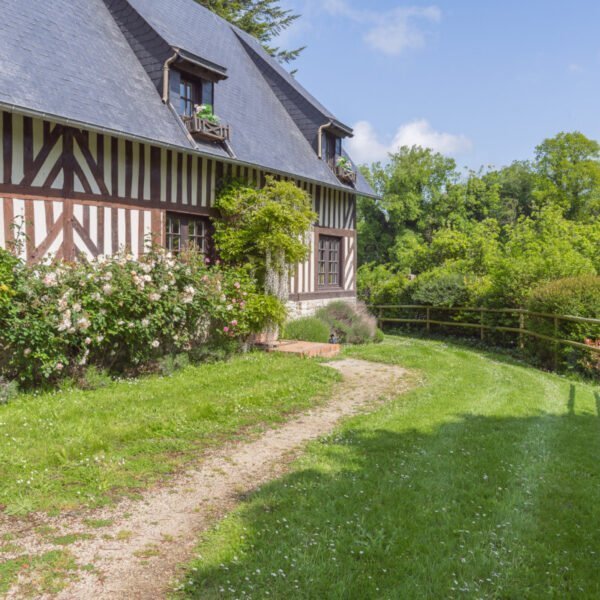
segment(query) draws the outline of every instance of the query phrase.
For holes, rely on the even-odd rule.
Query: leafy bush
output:
[[[526,307],[532,312],[593,318],[600,318],[600,276],[582,276],[556,280],[536,288],[531,293]],[[600,325],[567,321],[558,321],[558,337],[584,343],[588,340],[590,345],[600,338]],[[554,359],[554,348],[552,344],[542,340],[529,340],[528,345],[529,352],[544,365],[550,366]],[[589,363],[591,352],[584,355],[576,349],[561,345],[559,349],[559,361],[571,368],[579,368],[585,363]],[[554,336],[554,319],[542,317],[528,317],[527,328],[543,335]]]
[[[285,339],[322,343],[328,343],[330,336],[330,327],[323,321],[316,317],[304,317],[289,322],[285,324],[281,337]]]
[[[600,377],[600,339],[593,340],[591,339],[586,339],[584,343],[589,347],[595,349],[597,352],[590,352],[590,357],[584,357],[583,361],[583,365],[586,370],[587,371],[594,376]]]
[[[405,294],[409,281],[405,275],[395,272],[384,265],[370,265],[362,265],[358,270],[357,277],[357,282],[359,298],[369,304],[401,304],[408,299]]]
[[[379,339],[376,319],[371,315],[363,304],[353,304],[342,301],[335,301],[320,309],[316,312],[316,317],[324,322],[335,334],[340,343],[361,344]]]
[[[16,276],[15,271],[19,264],[19,262],[17,258],[9,252],[1,248],[0,249],[0,309],[1,309],[8,304],[10,299],[14,294],[13,286],[14,286]]]
[[[469,289],[465,275],[459,272],[442,267],[430,270],[419,276],[415,282],[412,292],[412,298],[414,302],[427,305],[452,307],[466,305],[469,300]]]
[[[259,332],[269,326],[279,326],[283,325],[287,315],[286,307],[275,297],[267,294],[252,294],[246,299],[245,316],[246,327],[253,332]]]
[[[137,259],[125,253],[72,264],[62,262],[52,265],[20,266],[11,301],[0,313],[0,373],[25,385],[52,383],[66,376],[75,376],[90,365],[116,373],[135,371],[165,355],[189,352],[206,344],[218,345],[244,339],[248,334],[259,329],[265,319],[280,319],[283,309],[277,301],[269,300],[262,305],[253,282],[244,270],[206,266],[201,255],[191,253],[176,259],[159,248]],[[261,309],[246,310],[247,304]]]

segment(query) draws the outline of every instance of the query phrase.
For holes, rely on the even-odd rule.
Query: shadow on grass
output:
[[[573,386],[564,404],[569,414],[506,418],[459,415],[430,432],[385,428],[356,427],[312,445],[303,468],[254,492],[239,510],[209,535],[199,550],[205,559],[192,565],[185,578],[191,582],[182,594],[188,598],[223,597],[343,599],[489,597],[499,598],[600,597],[600,572],[597,567],[600,548],[600,422],[596,414],[575,414],[575,394]],[[594,394],[600,416],[600,392]]]

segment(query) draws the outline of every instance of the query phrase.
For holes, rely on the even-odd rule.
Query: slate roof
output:
[[[190,146],[189,141],[168,107],[163,104],[161,99],[102,0],[0,0],[0,103],[100,127],[176,146]]]
[[[202,143],[192,145],[178,118],[170,108],[163,104],[160,95],[102,0],[0,0],[0,103],[11,106],[118,132],[134,137],[223,157],[228,155],[219,144]],[[216,113],[233,128],[231,146],[238,161],[313,180],[338,188],[345,188],[315,152],[265,78],[245,47],[244,42],[308,103],[324,117],[323,123],[336,118],[264,51],[257,41],[192,0],[127,0],[129,4],[167,44],[226,68],[228,78],[216,84]],[[356,191],[370,195],[374,193],[360,175]]]

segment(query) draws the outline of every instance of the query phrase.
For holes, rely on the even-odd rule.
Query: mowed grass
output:
[[[374,414],[353,418],[331,436],[311,446],[290,475],[262,487],[204,538],[176,593],[187,598],[433,599],[446,598],[600,598],[600,391],[591,385],[576,383],[494,356],[440,342],[388,337],[383,344],[350,349],[345,355],[401,365],[421,373],[421,384]]]
[[[168,378],[152,377],[126,382],[116,382],[103,389],[85,392],[76,390],[40,395],[23,395],[7,405],[0,407],[0,507],[10,514],[25,513],[36,510],[54,511],[85,505],[99,505],[146,486],[159,477],[182,466],[205,448],[236,436],[251,434],[254,429],[280,422],[291,412],[307,408],[326,396],[338,375],[314,362],[276,354],[254,353],[234,358],[231,362],[189,367]]]

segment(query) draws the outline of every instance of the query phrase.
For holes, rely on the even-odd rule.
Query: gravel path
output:
[[[17,536],[19,546],[32,556],[56,549],[39,534],[41,525],[56,528],[54,535],[93,533],[93,538],[79,540],[65,547],[80,565],[94,565],[91,569],[78,571],[76,577],[56,598],[63,599],[128,600],[164,598],[177,573],[176,567],[190,558],[200,534],[228,512],[249,492],[286,472],[290,461],[300,453],[307,442],[327,434],[344,418],[365,410],[373,409],[378,404],[404,391],[409,385],[406,371],[398,367],[349,359],[326,364],[341,372],[344,380],[335,388],[331,399],[324,405],[295,417],[277,429],[269,430],[253,441],[228,444],[203,455],[196,468],[173,478],[161,486],[147,490],[141,500],[123,500],[115,507],[53,518],[38,515],[22,523],[13,519],[0,523],[0,533],[9,529]],[[22,598],[27,581],[19,581],[6,598]],[[108,527],[90,530],[90,519],[111,521]]]

